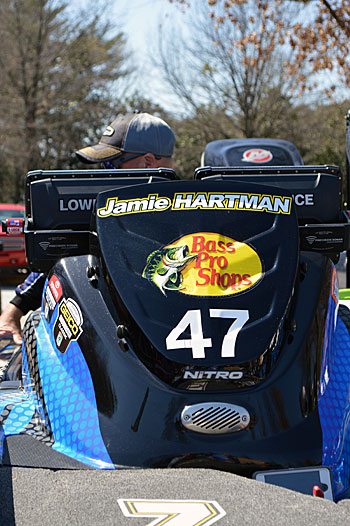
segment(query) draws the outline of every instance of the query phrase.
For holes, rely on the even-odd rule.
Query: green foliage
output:
[[[320,104],[314,107],[303,105],[295,106],[287,101],[280,101],[281,107],[278,111],[269,97],[263,104],[256,126],[257,132],[255,136],[288,140],[294,143],[299,150],[306,164],[332,164],[340,166],[345,175],[345,115],[350,106],[350,101],[330,104]],[[238,134],[231,119],[220,108],[202,107],[200,113],[190,118],[174,121],[172,124],[177,136],[175,151],[175,168],[179,176],[183,178],[192,178],[193,170],[200,165],[201,154],[204,150],[206,144],[213,140],[232,138],[243,138],[242,134]],[[278,102],[277,93],[270,94]]]
[[[226,49],[231,27],[221,23],[215,31],[209,19],[200,17],[196,43],[171,38],[169,50],[163,38],[163,73],[187,111],[187,116],[177,117],[167,112],[156,102],[145,96],[135,77],[132,90],[128,84],[131,74],[124,35],[113,28],[100,11],[94,9],[74,17],[63,0],[9,0],[0,2],[0,68],[0,160],[1,166],[0,201],[23,201],[25,175],[28,170],[81,168],[74,154],[76,149],[98,141],[103,130],[118,114],[138,109],[160,116],[172,126],[176,134],[175,169],[181,178],[191,178],[207,143],[214,140],[249,136],[279,138],[291,141],[299,148],[306,164],[338,164],[345,170],[345,115],[350,106],[350,102],[311,105],[297,104],[291,93],[290,86],[281,75],[282,56],[277,52],[264,58],[244,56],[246,49],[239,50],[246,62],[239,61],[236,48]],[[238,12],[242,23],[247,19],[244,10]],[[177,62],[186,55],[188,62]],[[102,0],[96,0],[96,4],[102,6]]]
[[[50,0],[14,0],[0,3],[0,36],[3,44],[0,48],[0,64],[2,71],[0,83],[0,117],[2,124],[0,158],[3,176],[1,199],[20,200],[23,195],[25,174],[30,170],[71,168],[76,165],[74,150],[82,146],[83,141],[97,140],[106,121],[113,118],[122,106],[118,99],[119,85],[130,72],[126,65],[125,39],[122,33],[111,31],[111,27],[96,10],[92,17],[88,12],[78,20],[68,16],[65,2]]]

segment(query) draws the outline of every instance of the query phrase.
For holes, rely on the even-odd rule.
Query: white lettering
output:
[[[173,208],[176,209],[186,208],[190,208],[192,204],[193,194],[176,194],[175,199],[173,204]]]
[[[271,212],[273,211],[273,207],[271,202],[271,198],[268,196],[263,196],[257,207],[258,210],[266,209],[267,211]]]
[[[94,203],[97,200],[93,199],[79,199],[79,206],[81,210],[92,210]]]
[[[108,199],[106,206],[103,208],[98,209],[97,213],[99,217],[104,217],[109,215],[113,213],[114,208],[116,201],[116,199],[114,198],[112,199]]]
[[[212,379],[210,378],[216,377],[217,372],[215,371],[205,371],[205,377],[208,379]]]
[[[294,197],[294,201],[296,205],[296,206],[300,206],[304,205],[305,201],[304,199],[304,195],[302,194],[296,194]]]
[[[228,200],[228,204],[227,207],[230,208],[234,208],[236,200],[240,198],[241,196],[237,194],[226,194],[224,198]]]
[[[274,199],[274,211],[276,212],[289,213],[290,210],[291,200],[290,198],[283,198],[276,196]]]
[[[243,375],[243,371],[185,371],[182,379],[211,379],[213,378],[217,380],[221,379],[228,380],[226,379],[236,380],[241,379]]]
[[[297,194],[293,195],[294,202],[296,206],[314,206],[314,194]]]
[[[141,200],[129,201],[127,205],[127,212],[137,212],[147,210],[148,204],[148,200],[146,199]]]
[[[157,210],[162,210],[167,209],[170,203],[169,199],[167,198],[160,198],[155,201],[154,208]]]
[[[116,203],[116,204],[113,210],[113,215],[117,215],[119,214],[126,213],[127,209],[127,203],[125,202],[119,202],[121,203]]]
[[[305,205],[308,206],[313,206],[314,204],[314,195],[312,194],[305,194]]]
[[[153,210],[155,201],[156,200],[156,196],[155,195],[151,195],[149,199],[149,203],[148,210]]]
[[[72,211],[76,211],[79,207],[79,204],[77,200],[76,199],[72,199],[68,201],[68,209]]]
[[[64,206],[64,202],[63,199],[60,199],[59,202],[59,211],[68,211],[68,208]]]
[[[243,372],[241,371],[232,371],[231,373],[230,371],[229,378],[232,379],[241,379],[243,376]]]
[[[228,371],[219,371],[218,373],[217,371],[216,379],[222,378],[223,379],[227,379],[229,374]]]
[[[252,208],[256,209],[258,206],[258,196],[256,195],[249,196],[247,195],[241,195],[240,198],[238,208],[243,209],[248,209]]]
[[[221,194],[210,194],[209,199],[208,207],[211,208],[216,208],[214,207],[220,208],[224,208],[224,206],[223,202],[225,198],[225,196]]]
[[[136,199],[132,200],[118,201],[118,198],[109,198],[104,208],[98,209],[98,217],[105,217],[112,215],[130,214],[151,211],[162,211],[167,209],[171,206],[173,210],[192,210],[198,208],[207,209],[260,210],[275,213],[290,213],[291,198],[278,196],[254,194],[231,194],[179,193],[174,196],[172,203],[168,197],[162,197],[158,198],[158,194],[150,195],[146,198]],[[89,210],[93,208],[94,199],[71,199],[68,203],[68,210],[72,211],[81,210]],[[60,210],[67,210],[62,199],[60,202]],[[311,204],[313,196],[309,193],[308,198],[308,204]],[[298,196],[296,199],[298,205]]]
[[[189,379],[187,378],[193,379],[197,379],[198,377],[198,371],[193,372],[189,371],[185,371],[184,375],[183,376],[184,379]]]
[[[196,208],[198,207],[207,208],[208,204],[207,203],[207,199],[205,195],[203,194],[199,194],[194,200],[191,206],[191,208]]]

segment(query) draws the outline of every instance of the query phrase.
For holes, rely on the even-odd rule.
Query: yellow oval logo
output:
[[[167,290],[176,290],[185,294],[199,296],[221,296],[237,294],[248,289],[257,283],[262,277],[262,263],[257,253],[250,246],[218,233],[200,232],[184,236],[174,243],[154,252],[148,257],[146,266],[143,272],[143,276],[153,282],[166,295]]]

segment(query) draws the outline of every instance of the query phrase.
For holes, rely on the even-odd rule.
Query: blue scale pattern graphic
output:
[[[24,432],[25,428],[31,420],[35,412],[35,404],[33,399],[27,395],[23,390],[17,393],[5,394],[0,394],[0,415],[4,415],[6,413],[3,424],[0,428],[0,465],[3,457],[4,440],[6,436],[19,434]]]
[[[13,401],[17,404],[11,409],[11,410],[4,424],[3,428],[6,436],[11,435],[20,434],[29,423],[34,415],[35,409],[35,404],[31,399],[18,401],[18,399]]]
[[[334,322],[337,308],[334,299],[330,295],[325,337],[318,407],[323,436],[323,456],[322,463],[332,469],[334,492],[336,500],[349,496],[350,466],[350,338],[349,333],[342,319],[338,314],[335,331]]]
[[[107,451],[101,435],[94,389],[89,369],[79,345],[76,341],[71,341],[64,355],[56,349],[52,333],[52,328],[57,317],[57,305],[49,326],[43,318],[37,328],[37,355],[43,393],[54,437],[54,449],[79,461],[98,469],[115,469]]]
[[[15,393],[13,392],[7,393],[4,390],[0,395],[0,413],[2,425],[0,425],[0,465],[3,457],[4,445],[5,436],[14,435],[24,432],[25,428],[32,418],[35,412],[35,405],[34,398],[29,395],[28,392],[22,389]]]

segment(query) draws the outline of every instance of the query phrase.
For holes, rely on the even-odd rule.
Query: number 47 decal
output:
[[[166,339],[166,348],[170,350],[191,348],[193,357],[195,359],[205,358],[205,348],[212,347],[212,338],[204,338],[202,326],[201,311],[199,310],[188,310],[176,326],[171,330]],[[235,345],[238,334],[249,318],[249,310],[218,309],[209,309],[209,316],[215,318],[234,319],[222,341],[221,358],[231,358],[235,357]],[[190,339],[179,339],[182,333],[186,330],[189,325],[190,331]]]

